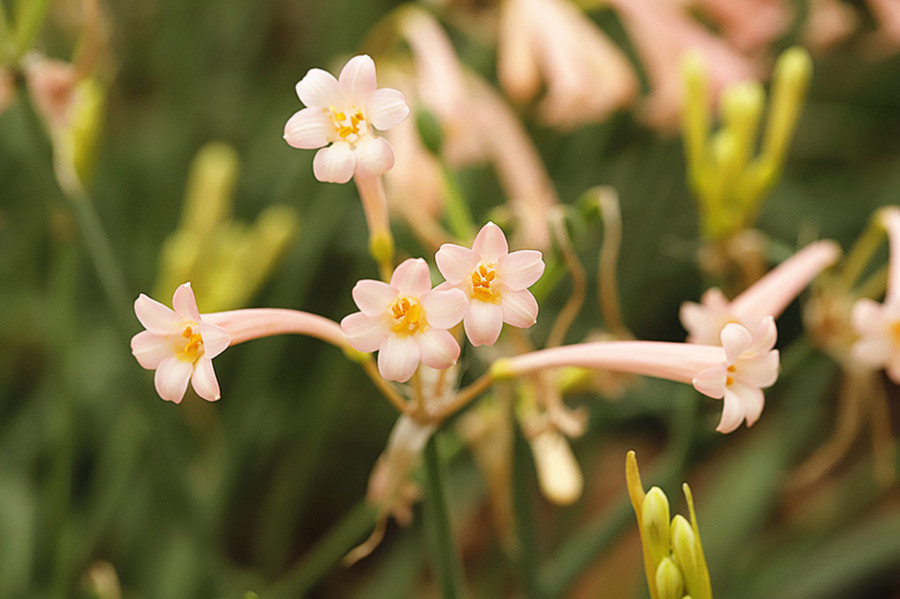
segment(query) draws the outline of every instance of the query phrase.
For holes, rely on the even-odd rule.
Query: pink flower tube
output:
[[[797,296],[821,271],[830,266],[838,259],[841,253],[840,247],[834,241],[825,240],[811,243],[773,269],[729,303],[719,288],[712,288],[705,292],[700,303],[686,302],[682,304],[680,312],[681,322],[689,334],[687,342],[713,345],[718,344],[723,327],[730,322],[738,322],[752,331],[765,316],[778,317]]]
[[[779,369],[779,352],[773,349],[777,334],[773,317],[766,317],[752,334],[746,327],[735,323],[728,324],[721,332],[721,346],[645,341],[615,341],[578,344],[542,350],[499,360],[491,368],[495,379],[510,378],[549,368],[574,367],[608,370],[656,377],[692,384],[698,391],[712,398],[724,400],[722,417],[716,430],[725,433],[734,431],[744,419],[749,427],[758,420],[764,405],[762,389],[773,385],[777,378]]]
[[[220,399],[220,389],[211,360],[230,346],[249,340],[282,334],[300,334],[320,339],[345,350],[350,349],[338,324],[324,317],[300,311],[283,309],[247,309],[205,314],[199,312],[190,282],[178,287],[173,297],[173,310],[143,294],[135,302],[135,314],[146,329],[131,339],[132,353],[143,368],[156,371],[154,379],[156,389],[161,398],[180,404],[190,381],[199,396],[210,401]]]

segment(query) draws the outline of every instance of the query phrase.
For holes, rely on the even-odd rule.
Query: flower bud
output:
[[[573,503],[581,496],[583,489],[583,475],[566,438],[556,430],[547,430],[540,433],[530,441],[542,493],[552,502],[559,505],[569,505]]]
[[[647,492],[642,505],[641,536],[654,564],[659,564],[661,560],[669,555],[670,538],[669,531],[669,504],[665,493],[658,487],[653,487]]]
[[[657,599],[682,599],[684,584],[682,575],[678,567],[671,558],[665,557],[660,563],[656,571],[656,577]]]

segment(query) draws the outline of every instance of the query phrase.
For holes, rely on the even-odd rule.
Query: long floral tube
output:
[[[691,384],[701,393],[715,399],[723,399],[723,412],[717,430],[724,433],[733,432],[744,420],[750,427],[760,417],[764,404],[763,388],[773,385],[777,378],[779,369],[779,352],[773,349],[777,334],[773,318],[769,316],[762,320],[753,332],[738,323],[729,323],[721,330],[721,346],[649,341],[614,341],[579,344],[542,350],[499,360],[492,365],[491,374],[495,380],[514,377],[544,369],[571,366],[615,371],[657,377]]]
[[[324,317],[309,313],[290,309],[266,308],[255,308],[203,314],[203,320],[221,327],[227,331],[231,339],[231,346],[250,340],[282,334],[300,334],[316,338],[346,350],[351,349],[342,332],[338,323]]]
[[[564,367],[576,367],[609,370],[668,379],[689,384],[698,373],[705,369],[725,361],[725,353],[721,347],[670,342],[636,341],[602,341],[598,342],[577,344],[537,351],[499,360],[494,365],[492,369],[495,378],[510,378],[549,368]]]

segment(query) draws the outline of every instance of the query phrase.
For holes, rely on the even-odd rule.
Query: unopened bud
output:
[[[581,496],[583,489],[583,476],[569,444],[564,436],[555,430],[547,430],[539,434],[530,441],[542,493],[552,502],[559,505],[569,505],[573,503]]]
[[[642,506],[642,535],[644,544],[652,559],[654,564],[658,564],[661,560],[669,555],[670,542],[669,527],[669,504],[665,493],[658,487],[652,487],[646,494]]]
[[[233,192],[239,169],[239,158],[234,148],[223,142],[216,141],[205,144],[198,152],[192,162],[185,200],[184,212],[181,226],[197,235],[206,235],[220,222],[230,217]]]
[[[682,599],[682,595],[684,587],[684,583],[682,575],[678,567],[671,558],[665,557],[660,563],[656,571],[656,581],[657,595],[658,599]]]

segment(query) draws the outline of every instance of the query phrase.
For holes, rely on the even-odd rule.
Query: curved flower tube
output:
[[[432,289],[428,265],[422,258],[406,260],[395,269],[389,284],[374,280],[361,280],[354,286],[352,293],[354,301],[361,311],[344,317],[340,325],[350,345],[361,352],[378,351],[378,370],[385,379],[401,382],[409,380],[415,372],[420,362],[434,369],[445,369],[454,364],[459,357],[460,347],[448,330],[462,319],[467,305],[465,295],[458,289]]]
[[[220,389],[212,364],[212,359],[223,352],[227,347],[253,339],[282,334],[299,334],[321,339],[346,351],[351,349],[337,323],[321,316],[300,311],[283,309],[246,309],[204,314],[199,312],[190,283],[185,283],[176,289],[173,299],[173,310],[143,294],[135,302],[135,314],[146,329],[131,339],[132,353],[143,368],[155,370],[155,388],[164,400],[180,403],[190,381],[198,395],[211,402],[220,399]]]
[[[540,252],[533,250],[523,250],[510,253],[504,233],[494,222],[488,222],[477,235],[471,249],[449,243],[441,246],[435,257],[438,268],[447,281],[438,288],[444,289],[455,288],[464,292],[468,300],[468,306],[463,319],[467,337],[474,346],[491,345],[497,341],[504,322],[516,327],[527,328],[535,324],[539,305],[527,288],[539,279],[545,268]]]
[[[296,93],[306,107],[295,113],[285,124],[284,137],[288,144],[299,149],[321,148],[315,155],[313,166],[314,173],[318,181],[344,183],[355,175],[366,178],[379,176],[391,168],[394,162],[394,155],[389,141],[375,135],[374,129],[385,130],[393,128],[408,116],[409,110],[404,95],[398,90],[387,88],[377,89],[375,63],[367,54],[352,57],[341,71],[338,78],[321,69],[311,69],[296,85]]]
[[[841,254],[840,248],[834,241],[822,240],[810,244],[777,266],[729,303],[720,288],[711,288],[703,294],[700,303],[684,302],[680,310],[680,320],[689,334],[687,341],[693,343],[715,345],[719,343],[722,330],[729,322],[736,322],[751,330],[755,329],[766,316],[778,317],[805,287],[824,269],[832,265]]]
[[[744,419],[750,427],[760,416],[765,401],[761,389],[774,385],[779,369],[779,351],[774,349],[777,333],[772,316],[765,318],[752,333],[745,327],[736,323],[726,325],[721,334],[721,346],[645,341],[614,341],[577,344],[537,351],[499,360],[492,367],[492,376],[496,379],[510,378],[545,369],[572,366],[616,371],[662,378],[691,384],[700,392],[712,398],[724,400],[723,415],[716,430],[724,433],[733,432]]]

